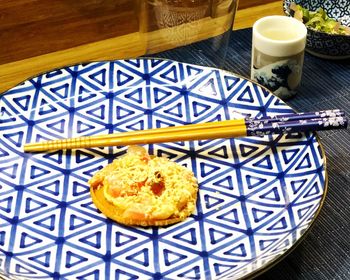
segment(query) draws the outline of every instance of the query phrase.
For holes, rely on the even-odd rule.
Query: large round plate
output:
[[[0,179],[0,271],[4,276],[31,279],[177,279],[182,278],[199,279],[238,278],[255,275],[275,263],[295,246],[312,224],[320,209],[326,193],[325,173],[325,159],[315,134],[298,134],[157,144],[145,146],[151,154],[167,157],[193,170],[200,186],[196,212],[183,222],[163,228],[126,227],[107,219],[96,209],[91,200],[87,180],[99,169],[116,157],[125,153],[127,147],[108,147],[39,153],[23,153],[23,143],[51,139],[126,131],[229,119],[245,116],[263,117],[292,112],[291,108],[264,89],[246,79],[224,71],[166,60],[138,59],[83,64],[52,71],[26,81],[1,96]]]

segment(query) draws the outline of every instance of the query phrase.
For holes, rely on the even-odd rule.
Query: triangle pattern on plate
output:
[[[173,143],[145,144],[145,148],[154,155],[165,156],[193,171],[200,185],[194,213],[180,223],[163,227],[133,227],[122,225],[108,219],[98,211],[91,199],[88,181],[99,169],[126,152],[126,147],[99,147],[38,153],[23,153],[23,143],[70,137],[123,132],[194,123],[215,122],[235,118],[272,116],[293,111],[289,106],[256,84],[234,74],[216,69],[167,60],[139,58],[135,59],[80,64],[44,73],[21,84],[0,96],[1,131],[0,148],[0,245],[9,251],[6,257],[0,256],[0,271],[6,263],[6,271],[19,278],[42,278],[86,279],[111,278],[169,279],[188,278],[199,279],[244,277],[261,266],[270,264],[291,248],[308,229],[322,203],[325,193],[325,162],[314,133],[300,133],[278,136],[205,139],[198,141],[180,141]]]

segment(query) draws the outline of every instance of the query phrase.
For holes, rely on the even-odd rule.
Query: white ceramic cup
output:
[[[307,29],[303,23],[291,17],[283,16],[267,16],[256,21],[253,26],[252,45],[251,79],[268,88],[276,95],[282,99],[287,99],[295,95],[301,80],[304,57],[304,53],[306,42]]]

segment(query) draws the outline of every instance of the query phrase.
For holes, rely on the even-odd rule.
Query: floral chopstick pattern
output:
[[[260,136],[273,134],[290,133],[299,132],[314,131],[347,128],[348,121],[343,111],[338,109],[330,110],[314,112],[300,113],[283,115],[259,119],[246,119],[247,136]]]

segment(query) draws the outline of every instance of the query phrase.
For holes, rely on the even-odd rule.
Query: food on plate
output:
[[[100,211],[108,217],[122,224],[140,226],[164,226],[182,221],[194,212],[197,197],[198,187],[197,181],[192,171],[164,157],[150,156],[144,148],[139,146],[130,146],[126,154],[121,157],[116,159],[99,171],[89,180],[90,190],[93,202]]]
[[[302,6],[292,2],[290,6],[290,9],[292,12],[293,17],[301,21],[308,27],[315,30],[324,32],[332,34],[346,35],[350,35],[350,27],[341,25],[341,23],[329,17],[326,13],[324,9],[320,8],[315,11],[310,11]]]

